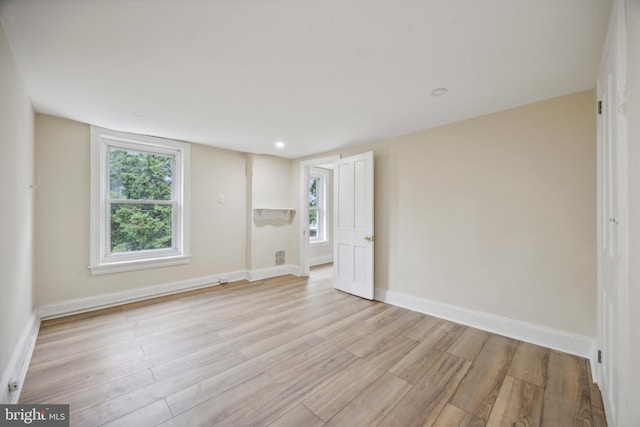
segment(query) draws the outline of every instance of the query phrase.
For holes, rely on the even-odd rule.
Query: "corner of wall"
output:
[[[3,255],[0,259],[0,295],[0,373],[2,379],[0,385],[0,403],[17,401],[18,391],[9,396],[8,381],[15,380],[21,385],[28,366],[29,348],[34,327],[36,317],[33,311],[34,205],[35,176],[34,157],[34,113],[27,90],[12,53],[4,28],[0,24],[0,110],[4,113],[0,116],[0,179],[3,183],[3,195],[11,203],[11,209],[0,209],[0,251]]]

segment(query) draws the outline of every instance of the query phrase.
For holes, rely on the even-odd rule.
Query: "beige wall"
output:
[[[594,114],[595,92],[587,91],[342,151],[343,156],[373,150],[375,154],[375,279],[377,287],[592,337],[596,334],[596,125]]]
[[[33,191],[29,186],[33,184],[34,164],[33,110],[22,79],[16,69],[16,65],[3,29],[0,25],[0,179],[3,191],[2,206],[0,212],[0,378],[5,379],[7,375],[15,375],[15,372],[7,372],[12,355],[33,309]],[[0,387],[8,387],[5,382]]]
[[[89,272],[89,220],[90,173],[89,168],[90,145],[88,125],[56,117],[37,114],[36,119],[36,165],[38,188],[36,199],[36,296],[38,305],[45,305],[70,299],[96,295],[245,269],[245,215],[246,209],[245,154],[196,144],[192,144],[191,159],[191,263],[185,265],[97,276],[91,276]],[[224,194],[224,204],[218,203],[218,194]]]
[[[344,156],[373,148],[376,162],[376,286],[387,289],[594,337],[595,333],[595,121],[593,115],[594,92],[588,91],[343,151]],[[237,270],[274,267],[276,250],[286,250],[288,264],[298,263],[298,216],[292,222],[256,224],[252,215],[252,207],[299,207],[298,163],[272,156],[248,155],[193,144],[192,158],[192,261],[189,265],[101,276],[88,275],[89,125],[39,114],[36,119],[38,191],[37,196],[37,304],[43,304]],[[217,195],[223,193],[226,203],[217,204]]]
[[[292,257],[297,263],[297,253],[294,257],[294,249],[291,236],[295,231],[292,220],[255,220],[251,210],[255,208],[293,208],[296,204],[291,193],[290,175],[291,161],[286,159],[265,155],[249,155],[251,159],[249,162],[251,179],[250,208],[251,221],[249,225],[250,239],[250,256],[247,264],[250,269],[261,269],[275,266],[275,251],[285,250],[286,264],[291,264]]]

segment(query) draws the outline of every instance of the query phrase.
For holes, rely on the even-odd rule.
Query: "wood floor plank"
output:
[[[545,387],[549,355],[549,349],[525,342],[520,342],[514,356],[510,367],[507,374],[524,381],[541,387]]]
[[[177,328],[183,328],[186,326],[183,322],[187,319],[191,321],[199,321],[200,324],[206,324],[206,320],[204,316],[197,316],[192,313],[191,310],[185,309],[177,313],[161,313],[151,318],[145,318],[141,320],[129,321],[132,330],[136,337],[140,337],[154,333],[160,333],[166,330],[168,331]]]
[[[195,369],[157,381],[144,386],[137,386],[130,391],[113,399],[98,404],[78,412],[71,414],[71,424],[78,427],[85,426],[89,427],[94,426],[97,418],[106,422],[114,420],[146,406],[158,400],[163,399],[180,390],[198,383],[201,379],[210,377],[209,366],[202,366]]]
[[[150,367],[153,374],[156,379],[163,379],[187,370],[195,368],[202,365],[217,366],[220,372],[231,368],[248,360],[243,355],[236,351],[227,349],[223,347],[217,346],[215,347],[206,347],[202,350],[191,353],[185,356],[171,359],[172,360]]]
[[[412,387],[412,385],[401,379],[389,373],[386,373],[360,394],[345,407],[327,422],[324,426],[344,426],[348,425],[359,426],[368,426],[375,425],[379,420],[384,418]]]
[[[113,399],[129,392],[133,389],[148,385],[154,383],[155,379],[149,369],[137,371],[129,375],[115,379],[112,381],[85,387],[81,388],[77,387],[68,394],[61,394],[58,401],[53,403],[62,403],[69,404],[71,413],[79,412],[105,401]],[[49,398],[37,401],[40,402],[50,402]]]
[[[501,388],[486,425],[490,427],[533,426],[539,426],[541,418],[544,390],[543,388],[523,381],[517,378],[507,375],[504,380]]]
[[[72,426],[125,425],[201,426],[216,425],[240,426],[251,425],[301,426],[330,425],[388,425],[483,426],[487,422],[506,425],[513,419],[535,425],[542,392],[541,426],[606,426],[599,389],[592,383],[587,360],[534,346],[377,301],[368,301],[333,289],[332,265],[312,268],[309,279],[289,275],[252,282],[244,281],[205,288],[60,319],[43,321],[21,395],[21,403],[69,403]]]
[[[155,321],[153,320],[162,321],[170,317],[182,316],[186,315],[185,311],[191,310],[191,307],[183,302],[180,293],[168,296],[141,301],[129,304],[123,306],[123,312],[126,318],[129,323]]]
[[[35,364],[39,363],[57,358],[89,351],[98,351],[103,348],[127,342],[133,340],[135,337],[131,329],[100,337],[98,337],[94,340],[88,340],[85,338],[73,337],[54,343],[48,343],[40,345],[36,345],[37,349],[34,353],[32,359]],[[51,351],[54,346],[56,350]]]
[[[256,316],[255,318],[230,326],[224,328],[217,333],[224,339],[228,340],[252,333],[263,328],[267,319],[270,325],[286,325],[288,329],[294,325],[287,320],[285,315],[277,316],[266,316]]]
[[[32,359],[29,368],[29,374],[37,374],[51,370],[61,366],[76,366],[80,363],[92,360],[101,360],[106,358],[117,357],[121,352],[125,352],[137,346],[136,340],[131,340],[120,343],[113,344],[107,347],[91,349],[83,352],[62,355],[57,352],[57,348],[48,350],[48,353],[51,353],[48,358],[37,360]],[[41,351],[37,344],[33,353]]]
[[[489,339],[473,363],[469,371],[452,398],[451,403],[469,413],[486,420],[488,418],[516,349],[518,342],[509,338],[493,335]]]
[[[589,388],[590,381],[587,377],[586,360],[552,350],[549,355],[547,384],[545,389],[543,406],[542,421],[541,425],[546,427],[557,426],[593,426],[591,411],[590,393]]]
[[[96,352],[89,354],[85,357],[73,358],[73,369],[69,369],[69,361],[56,361],[54,360],[41,366],[34,364],[34,369],[30,371],[26,380],[29,384],[29,391],[24,394],[27,399],[31,392],[34,392],[44,387],[48,387],[52,381],[60,381],[73,382],[75,385],[81,376],[93,377],[93,381],[99,381],[96,377],[96,371],[105,373],[105,376],[117,376],[116,372],[126,363],[131,362],[135,363],[144,357],[144,353],[141,348],[133,345],[129,348],[124,348],[118,352],[106,355]],[[141,369],[145,368],[146,364],[137,363]],[[82,356],[83,352],[78,354]]]
[[[169,409],[165,401],[162,399],[115,420],[103,425],[103,427],[129,427],[133,426],[140,427],[154,427],[166,420],[170,419],[173,415]]]
[[[122,306],[113,306],[115,307],[110,307],[67,316],[50,319],[46,319],[42,321],[41,328],[45,330],[55,327],[71,325],[71,327],[76,327],[79,321],[83,321],[83,323],[89,322],[93,319],[99,318],[99,322],[102,322],[111,317],[115,314],[116,318],[124,317],[122,310]]]
[[[441,410],[446,405],[471,366],[471,362],[444,352],[440,352],[435,361],[429,367],[426,373],[421,378],[379,424],[381,426],[429,426],[433,424]]]
[[[257,357],[253,358],[215,375],[206,377],[199,382],[195,382],[166,396],[167,402],[173,413],[181,413],[217,395],[230,388],[264,372],[271,367],[286,360],[315,346],[323,340],[310,333],[309,335],[299,338]]]
[[[299,404],[269,425],[269,427],[290,427],[294,426],[315,427],[320,427],[325,423],[321,420],[312,412],[302,404]]]
[[[448,353],[464,358],[472,362],[484,346],[490,337],[491,333],[470,327],[467,327],[464,331],[447,350]]]
[[[587,360],[586,366],[587,368],[587,377],[589,381],[590,393],[590,398],[592,407],[600,409],[604,411],[604,406],[600,390],[596,384],[595,384],[590,362]]]
[[[119,316],[118,318],[111,320],[104,319],[104,321],[98,322],[93,322],[83,321],[81,325],[75,325],[71,323],[65,323],[63,328],[57,328],[53,327],[47,328],[38,335],[37,344],[42,345],[42,344],[54,342],[56,347],[64,339],[72,337],[82,336],[86,339],[92,339],[94,336],[109,335],[115,332],[120,332],[130,330],[130,325],[124,316]],[[95,319],[100,321],[100,318]]]
[[[415,384],[422,377],[429,367],[443,351],[450,347],[456,338],[463,332],[466,327],[450,322],[442,321],[429,331],[431,332],[424,336],[422,341],[410,352],[395,365],[390,370],[390,372],[410,383]]]
[[[432,425],[432,427],[483,427],[486,425],[486,421],[474,416],[451,404],[447,404],[440,413],[435,421]]]
[[[402,316],[407,311],[396,307],[391,307],[390,309],[374,314],[369,318],[364,321],[357,322],[347,329],[330,336],[324,340],[324,345],[332,345],[337,350],[341,350],[346,349],[362,339],[375,333],[388,324]],[[378,342],[378,348],[384,348],[386,342]]]
[[[431,334],[435,334],[438,338],[436,344],[436,349],[443,351],[447,351],[450,347],[467,328],[466,326],[457,323],[444,320],[422,340],[429,339]]]
[[[364,324],[380,328],[390,323],[405,314],[407,310],[395,306],[385,305],[385,310],[382,311],[371,317],[367,319],[363,322]]]
[[[604,410],[604,406],[600,390],[597,385],[593,381],[593,377],[590,363],[587,359],[586,363],[587,371],[587,378],[589,382],[590,400],[591,404],[591,408],[593,423],[594,427],[607,427],[606,418]]]
[[[316,345],[305,351],[295,355],[265,370],[265,371],[277,384],[286,384],[306,374],[309,370],[318,365],[331,358],[331,356],[341,351],[338,345],[325,341]]]
[[[424,339],[431,331],[434,328],[443,322],[443,320],[432,316],[426,315],[411,327],[406,330],[402,333],[405,337],[416,341],[420,341]]]
[[[302,401],[307,395],[324,386],[356,362],[357,358],[347,351],[342,350],[332,355],[329,359],[310,367],[304,375],[293,378],[290,382],[279,385],[245,405],[241,410],[237,410],[228,417],[220,421],[218,425],[225,426],[266,425],[275,421]]]
[[[603,409],[596,407],[592,407],[592,414],[593,426],[596,427],[605,427],[607,426],[606,417]]]
[[[389,341],[402,331],[409,328],[425,316],[417,312],[406,311],[403,315],[392,321],[386,325],[356,342],[346,349],[358,357],[366,357],[385,345]]]
[[[418,343],[397,335],[393,340],[389,341],[387,345],[365,360],[360,360],[333,381],[309,396],[303,403],[323,421],[327,421],[358,395],[379,378],[400,358]]]
[[[336,321],[326,326],[317,329],[314,333],[321,338],[326,339],[337,334],[349,331],[355,324],[359,324],[360,322],[369,318],[374,315],[381,313],[389,309],[390,305],[383,304],[374,304],[364,309]]]
[[[248,358],[255,357],[299,337],[312,333],[318,328],[329,324],[342,317],[340,313],[329,313],[323,316],[309,320],[309,322],[297,325],[289,328],[277,334],[268,337],[259,341],[253,342],[243,347],[240,352]]]
[[[285,313],[289,312],[294,315],[300,313],[300,311],[314,307],[315,305],[313,300],[308,298],[308,295],[300,295],[299,293],[294,296],[285,299],[281,298],[272,298],[272,302],[267,309],[269,312],[276,313]],[[317,296],[321,296],[329,301],[335,302],[350,297],[345,293],[336,293],[331,291],[331,289],[325,289],[319,288],[314,291]]]
[[[80,390],[90,389],[99,385],[106,384],[121,380],[140,371],[148,370],[150,363],[147,359],[142,358],[128,361],[115,366],[105,368],[97,369],[93,371],[76,373],[73,369],[68,369],[72,375],[53,379],[45,385],[35,388],[31,388],[31,385],[25,381],[25,393],[23,397],[21,394],[21,401],[34,403],[45,402],[49,402],[50,400],[62,395],[72,394]],[[144,383],[140,382],[132,385],[137,386]]]
[[[272,380],[265,374],[260,374],[245,381],[181,413],[176,414],[173,418],[161,424],[162,427],[200,427],[209,426],[219,421],[224,418],[247,402],[252,400],[258,393],[267,393],[273,388],[274,384]]]

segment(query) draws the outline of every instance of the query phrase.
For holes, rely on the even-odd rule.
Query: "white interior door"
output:
[[[368,152],[335,161],[334,179],[334,288],[368,299],[373,299],[374,295],[373,262],[374,253],[373,248],[374,243],[373,228],[374,221],[373,208],[374,204],[373,179],[373,152]]]
[[[601,352],[598,356],[600,362],[598,376],[603,399],[607,410],[607,419],[615,424],[618,414],[616,404],[619,400],[617,379],[619,364],[617,360],[620,350],[620,297],[619,293],[620,257],[620,193],[619,182],[620,166],[619,138],[620,128],[618,109],[620,101],[617,88],[619,82],[616,73],[616,43],[615,35],[608,42],[604,52],[602,66],[598,81],[599,115],[598,113],[599,171],[598,181],[599,187],[599,230],[598,315],[598,347]]]

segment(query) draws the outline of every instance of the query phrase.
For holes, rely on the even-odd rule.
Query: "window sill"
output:
[[[330,241],[328,240],[318,240],[314,241],[310,241],[309,244],[312,246],[326,246],[330,244]]]
[[[188,264],[190,261],[191,256],[187,255],[185,256],[176,256],[161,258],[115,262],[89,266],[92,275],[100,275],[138,270]]]

